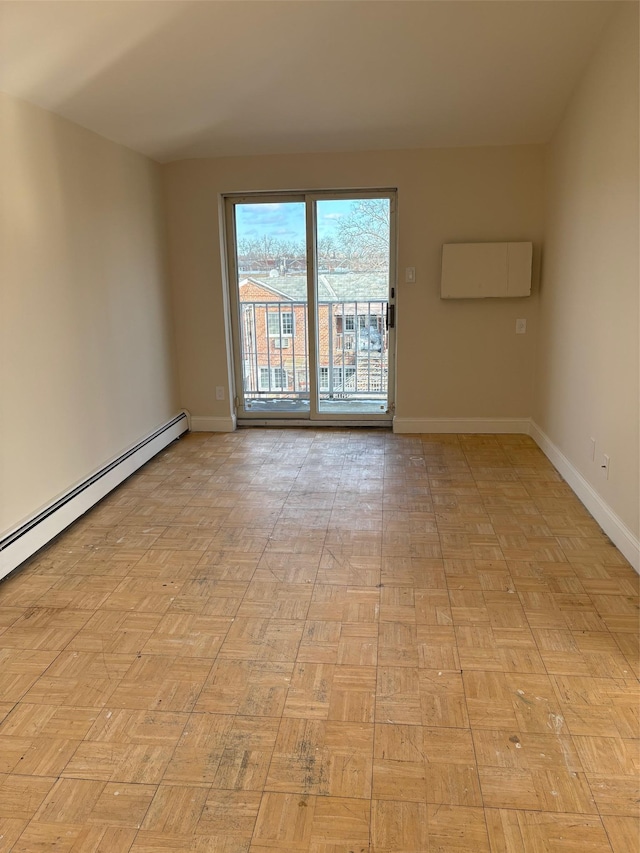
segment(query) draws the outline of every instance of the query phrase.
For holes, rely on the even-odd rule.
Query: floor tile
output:
[[[588,853],[612,853],[606,832],[599,817],[590,815],[558,814],[541,811],[531,811],[485,808],[488,832],[492,853],[527,853],[531,850],[552,850],[556,853],[573,853],[576,849]]]

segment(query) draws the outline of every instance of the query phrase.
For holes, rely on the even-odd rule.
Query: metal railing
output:
[[[321,302],[317,304],[318,386],[320,400],[352,399],[386,400],[388,383],[388,334],[385,321],[387,309],[387,300]],[[309,400],[309,342],[306,302],[274,302],[242,301],[240,307],[241,351],[245,399],[264,400],[274,399]]]

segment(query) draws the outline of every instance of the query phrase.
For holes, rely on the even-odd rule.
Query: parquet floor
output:
[[[634,853],[638,848],[638,578],[529,438],[518,436],[399,436],[377,431],[251,430],[225,435],[192,434],[170,447],[0,586],[0,851],[75,853],[273,853],[280,850],[321,853]]]

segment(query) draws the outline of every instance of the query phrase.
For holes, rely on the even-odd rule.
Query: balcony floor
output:
[[[386,401],[379,399],[352,399],[350,400],[322,400],[319,408],[320,414],[346,414],[356,416],[387,415]],[[308,400],[293,400],[289,399],[275,400],[258,400],[252,399],[246,412],[274,415],[296,413],[302,415],[309,413],[310,408]]]

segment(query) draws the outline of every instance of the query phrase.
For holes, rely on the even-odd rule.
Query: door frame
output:
[[[388,340],[387,411],[379,413],[336,413],[319,411],[318,384],[318,336],[316,332],[316,317],[318,276],[316,233],[316,202],[331,200],[353,200],[369,198],[388,198],[390,203],[388,303],[397,319],[397,188],[360,188],[355,190],[343,189],[251,192],[221,194],[222,217],[223,277],[230,342],[229,354],[234,385],[232,392],[234,412],[238,425],[261,425],[386,426],[392,424],[395,411],[396,367],[396,321],[388,327]],[[244,378],[241,354],[236,239],[234,206],[243,203],[284,203],[288,202],[304,203],[306,222],[308,357],[309,383],[309,412],[303,416],[295,412],[247,412],[243,405]]]

